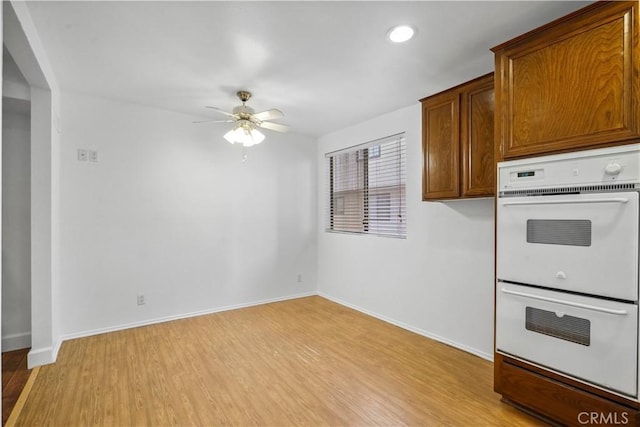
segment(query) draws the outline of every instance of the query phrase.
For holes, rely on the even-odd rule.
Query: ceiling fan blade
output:
[[[223,110],[217,107],[209,106],[205,106],[205,108],[213,109],[214,110],[222,114],[232,117],[236,118],[238,117],[234,114]]]
[[[261,121],[267,120],[271,120],[280,118],[284,117],[284,115],[280,110],[276,109],[272,109],[268,110],[253,114],[253,117]]]
[[[285,125],[276,123],[267,122],[263,122],[259,124],[259,127],[280,132],[287,132],[289,129],[289,127]]]
[[[230,123],[235,121],[233,120],[219,120],[211,119],[213,120],[208,120],[194,121],[191,123]]]

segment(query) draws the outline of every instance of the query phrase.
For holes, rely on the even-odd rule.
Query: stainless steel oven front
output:
[[[496,323],[496,347],[497,351],[601,388],[638,400],[639,366],[638,343],[640,339],[638,321],[640,208],[639,203],[640,173],[640,144],[503,162],[498,164]]]

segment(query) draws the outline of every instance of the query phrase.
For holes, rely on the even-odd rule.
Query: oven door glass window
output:
[[[591,330],[591,323],[588,319],[567,315],[558,316],[555,312],[526,306],[525,327],[527,330],[543,334],[567,341],[587,346],[590,346]]]
[[[556,245],[583,246],[587,247],[591,246],[592,228],[592,222],[589,220],[565,220],[543,219],[531,219],[527,221],[526,239],[527,243],[549,244]]]

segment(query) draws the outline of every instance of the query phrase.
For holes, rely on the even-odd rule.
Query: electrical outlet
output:
[[[145,298],[144,294],[138,294],[137,297],[137,304],[140,305],[144,305],[145,303]]]
[[[99,161],[98,156],[98,151],[96,150],[87,150],[88,160],[88,161],[96,163]]]
[[[88,154],[86,149],[77,149],[77,160],[80,161],[87,161],[88,157]]]

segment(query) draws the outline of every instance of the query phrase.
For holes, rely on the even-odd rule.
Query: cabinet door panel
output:
[[[495,194],[494,131],[494,85],[493,74],[476,82],[463,94],[461,110],[462,173],[463,179],[462,197],[489,196]]]
[[[638,41],[636,25],[638,2],[621,2],[593,8],[591,12],[580,15],[570,22],[564,22],[496,51],[496,65],[500,76],[496,85],[500,92],[501,141],[505,158],[560,151],[627,140],[640,137],[638,111]]]
[[[423,200],[459,197],[459,185],[459,93],[448,93],[423,102],[423,153],[424,157],[423,178]]]

